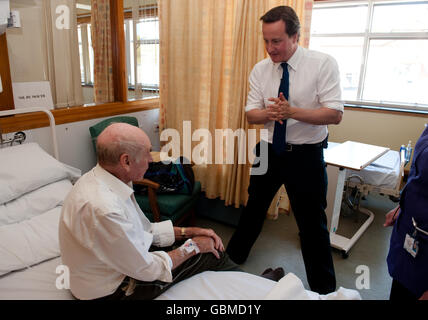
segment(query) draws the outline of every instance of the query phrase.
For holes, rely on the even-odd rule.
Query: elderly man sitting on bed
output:
[[[213,230],[194,227],[185,228],[185,235],[181,233],[182,228],[174,227],[170,220],[157,223],[150,223],[138,206],[133,193],[132,182],[142,179],[152,159],[150,154],[151,144],[147,135],[139,128],[123,123],[115,123],[106,128],[97,138],[97,151],[98,165],[79,179],[64,202],[59,227],[60,248],[63,262],[70,270],[70,288],[73,295],[79,299],[153,299],[176,283],[198,273],[209,270],[216,271],[226,271],[241,270],[227,257],[221,238]],[[151,246],[162,247],[171,246],[177,240],[187,239],[184,244],[169,252],[156,250]],[[269,269],[265,277],[275,280],[283,276],[283,272]]]

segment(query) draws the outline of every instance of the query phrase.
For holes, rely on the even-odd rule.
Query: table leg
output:
[[[346,168],[341,168],[334,166],[328,166],[332,168],[327,168],[329,178],[328,205],[326,211],[330,233],[330,238],[331,246],[342,251],[343,256],[346,257],[348,252],[355,243],[362,235],[372,222],[374,218],[374,214],[365,208],[360,208],[361,212],[369,216],[369,217],[353,236],[349,239],[336,233],[338,229],[344,188],[346,177]],[[334,186],[334,178],[336,178],[337,183]],[[334,198],[332,197],[334,193]]]
[[[340,215],[342,199],[343,197],[344,186],[346,175],[346,169],[344,168],[338,168],[336,167],[338,171],[337,178],[337,183],[334,201],[333,206],[333,210],[331,218],[331,222],[330,231],[332,233],[336,233],[338,227]]]

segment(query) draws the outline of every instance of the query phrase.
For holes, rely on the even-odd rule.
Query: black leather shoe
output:
[[[278,281],[285,276],[285,272],[283,268],[280,267],[273,270],[270,268],[266,269],[262,274],[261,277],[263,277],[274,281]]]

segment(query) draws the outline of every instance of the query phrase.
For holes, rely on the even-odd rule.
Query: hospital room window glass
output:
[[[159,96],[159,48],[160,44],[159,37],[159,26],[158,9],[156,1],[148,0],[140,0],[132,3],[135,7],[125,7],[125,35],[126,57],[128,90],[128,100],[134,100],[157,97]]]
[[[342,89],[342,96],[346,104],[373,107],[395,108],[428,111],[428,94],[426,89],[428,85],[428,34],[428,1],[384,1],[371,0],[367,1],[315,1],[312,17],[310,48],[327,53],[335,57],[339,65]]]
[[[92,46],[91,35],[91,25],[89,24],[78,25],[78,33],[79,49],[80,61],[81,79],[82,85],[93,85],[94,73],[94,54]],[[86,33],[85,37],[82,37],[82,29],[86,29]],[[83,42],[83,41],[85,41],[85,46]]]

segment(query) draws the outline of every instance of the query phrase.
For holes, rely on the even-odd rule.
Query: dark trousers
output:
[[[302,253],[305,265],[308,282],[312,291],[324,294],[335,291],[336,284],[334,268],[331,252],[329,233],[327,226],[327,220],[325,212],[326,204],[327,176],[324,163],[322,146],[307,145],[296,147],[279,157],[273,152],[272,145],[268,144],[268,152],[269,165],[267,171],[264,175],[252,175],[250,179],[249,191],[249,199],[246,207],[241,215],[238,226],[227,247],[227,252],[232,260],[239,264],[243,263],[247,258],[251,249],[262,229],[267,211],[274,196],[282,184],[284,184],[288,194],[293,212],[298,226]],[[256,154],[260,147],[256,146]]]
[[[218,259],[211,253],[205,253],[196,255],[187,260],[172,271],[173,281],[170,283],[159,281],[147,282],[136,280],[136,285],[132,294],[128,296],[125,295],[126,288],[130,281],[130,277],[126,277],[122,283],[114,293],[108,296],[101,298],[97,300],[149,300],[155,298],[171,287],[179,282],[199,273],[206,271],[242,271],[228,256],[226,253],[220,253],[220,259]]]
[[[418,299],[414,294],[405,287],[395,280],[393,280],[390,295],[390,300],[393,301],[414,301]]]

